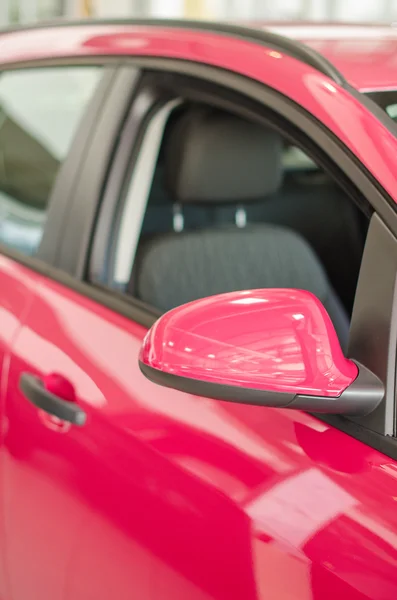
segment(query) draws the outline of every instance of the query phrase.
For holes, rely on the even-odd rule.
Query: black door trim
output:
[[[102,112],[93,129],[89,147],[81,159],[81,166],[69,205],[68,213],[64,224],[65,234],[62,241],[56,266],[71,274],[83,273],[86,259],[86,253],[91,243],[92,227],[98,206],[98,200],[102,197],[109,170],[117,145],[125,134],[123,127],[133,98],[139,86],[141,71],[135,66],[130,64],[119,67]],[[70,264],[74,264],[74,269],[67,268]]]
[[[49,199],[47,219],[42,240],[36,256],[40,260],[52,265],[56,266],[65,229],[64,225],[70,200],[73,195],[74,187],[78,173],[81,167],[81,161],[87,149],[97,122],[102,112],[108,96],[114,82],[117,70],[116,66],[110,67],[103,66],[104,72],[94,95],[84,111],[79,128],[66,159],[61,166]],[[66,66],[62,64],[55,64],[52,60],[51,64],[41,64],[39,68],[59,66]],[[76,66],[73,62],[67,66]],[[95,63],[102,67],[101,62]]]

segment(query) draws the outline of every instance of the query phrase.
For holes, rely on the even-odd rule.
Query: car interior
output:
[[[329,176],[301,151],[287,142],[276,132],[227,112],[204,105],[189,103],[175,109],[166,126],[144,218],[128,291],[133,296],[162,311],[201,297],[242,289],[274,287],[292,287],[310,290],[322,301],[328,311],[343,346],[347,343],[349,323],[368,224],[360,210]]]

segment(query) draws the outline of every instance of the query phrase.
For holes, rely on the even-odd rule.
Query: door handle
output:
[[[19,384],[20,389],[24,396],[33,404],[40,409],[64,421],[66,421],[78,426],[83,426],[86,421],[86,414],[76,403],[65,400],[49,391],[45,388],[40,378],[28,373],[22,373],[20,377]]]

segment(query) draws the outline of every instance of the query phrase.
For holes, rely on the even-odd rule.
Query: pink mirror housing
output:
[[[306,291],[291,289],[261,289],[257,290],[234,292],[201,299],[178,307],[163,315],[148,332],[142,346],[139,360],[142,373],[153,382],[197,395],[223,400],[267,406],[295,408],[317,412],[363,416],[373,411],[383,398],[384,390],[381,381],[363,366],[348,359],[343,355],[334,327],[322,303],[312,294]]]

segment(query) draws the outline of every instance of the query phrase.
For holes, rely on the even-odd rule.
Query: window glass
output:
[[[266,287],[302,287],[316,294],[333,315],[338,328],[340,315],[344,333],[348,330],[348,319],[352,310],[368,222],[338,183],[303,151],[279,133],[209,106],[178,101],[176,106],[171,102],[159,109],[148,123],[133,170],[127,172],[104,257],[92,280],[133,296],[158,310],[163,311],[196,298],[233,290]],[[311,258],[302,256],[298,246],[306,249]],[[328,306],[329,298],[335,299],[337,309]]]
[[[397,117],[397,91],[393,90],[388,90],[386,91],[370,92],[366,94],[388,114],[390,118],[396,121]]]
[[[284,171],[294,171],[317,170],[318,168],[316,164],[301,150],[295,146],[289,145],[285,145],[285,147],[282,158]]]
[[[394,120],[397,118],[397,104],[392,104],[386,107],[386,111],[390,117]]]
[[[38,249],[44,229],[49,198],[59,170],[69,151],[84,110],[93,95],[101,73],[101,67],[79,67],[75,66],[8,71],[0,74],[0,242],[27,254],[33,255]]]

